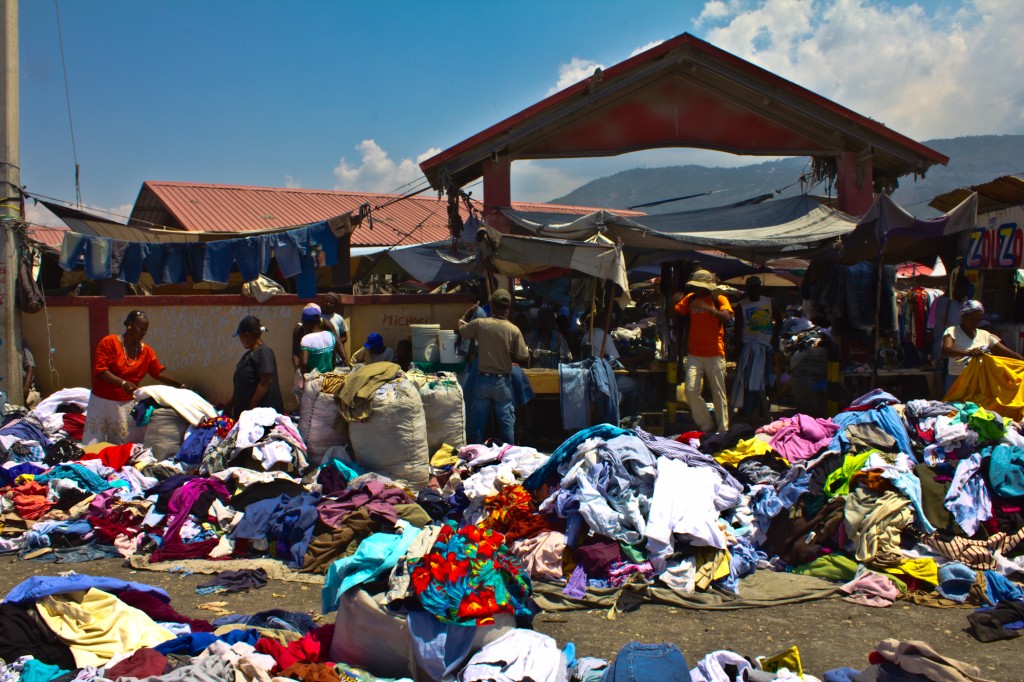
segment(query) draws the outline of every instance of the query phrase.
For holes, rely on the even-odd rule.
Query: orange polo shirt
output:
[[[713,314],[709,312],[697,312],[691,314],[690,307],[691,300],[700,300],[717,309],[733,312],[731,305],[727,298],[721,295],[690,293],[683,297],[675,306],[676,313],[690,317],[688,353],[698,357],[713,357],[725,355],[724,330],[722,322]]]

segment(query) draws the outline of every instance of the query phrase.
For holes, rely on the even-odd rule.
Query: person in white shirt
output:
[[[973,357],[988,353],[1020,360],[1022,356],[1004,345],[996,335],[978,327],[985,313],[983,305],[978,300],[967,300],[960,308],[960,323],[945,330],[942,343],[942,356],[948,358],[948,365],[945,390],[947,394],[955,382],[963,372],[966,361]]]
[[[334,360],[336,366],[345,366],[349,363],[346,353],[349,329],[347,323],[343,316],[337,312],[340,307],[340,300],[336,293],[328,293],[323,296],[321,305],[322,311],[322,319],[328,330],[333,332],[338,345]]]

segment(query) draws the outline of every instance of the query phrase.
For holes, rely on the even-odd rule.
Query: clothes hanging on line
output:
[[[334,266],[338,264],[338,238],[325,221],[282,232],[240,237],[208,242],[168,243],[128,242],[67,231],[62,242],[59,264],[63,270],[69,271],[81,265],[90,279],[113,279],[133,284],[138,282],[142,272],[148,272],[156,285],[186,283],[190,277],[193,282],[228,283],[232,272],[237,270],[245,282],[255,281],[270,268],[271,260],[275,259],[283,277],[296,277],[299,294],[315,295],[316,271],[319,266]]]

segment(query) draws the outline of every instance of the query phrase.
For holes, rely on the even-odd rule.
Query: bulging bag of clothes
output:
[[[330,447],[337,446],[349,445],[349,436],[348,423],[340,416],[335,395],[346,378],[344,374],[334,372],[322,375],[315,371],[306,375],[300,403],[300,415],[298,429],[307,447],[307,457],[311,463],[318,463]]]
[[[144,446],[152,450],[154,456],[159,460],[171,458],[177,454],[182,444],[189,423],[172,408],[156,407],[152,413],[144,437]]]
[[[401,479],[408,482],[413,489],[417,491],[427,486],[430,477],[428,464],[429,456],[426,421],[422,399],[414,383],[400,373],[396,378],[379,386],[374,393],[369,405],[369,415],[363,420],[349,420],[349,434],[356,461],[368,471],[380,473],[393,479]]]
[[[462,389],[455,374],[450,372],[439,372],[435,374],[426,374],[419,372],[412,372],[407,375],[418,386],[426,421],[428,448],[430,453],[436,452],[442,445],[446,444],[458,449],[466,445],[465,438],[466,429],[465,408]]]

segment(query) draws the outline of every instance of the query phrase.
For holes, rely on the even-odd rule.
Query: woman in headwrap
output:
[[[102,338],[94,352],[91,395],[87,406],[82,445],[104,442],[119,445],[128,440],[128,418],[134,403],[134,394],[143,378],[148,375],[160,382],[184,389],[185,384],[168,374],[151,347],[143,342],[149,328],[149,320],[144,312],[136,310],[129,313],[124,322],[125,330],[122,334],[112,334]]]
[[[1004,345],[998,336],[978,327],[985,313],[983,305],[978,300],[968,300],[962,304],[960,311],[961,320],[959,324],[947,328],[944,333],[942,343],[942,356],[948,359],[948,366],[945,389],[947,393],[963,371],[967,361],[972,357],[987,353],[1021,360],[1022,356]]]

